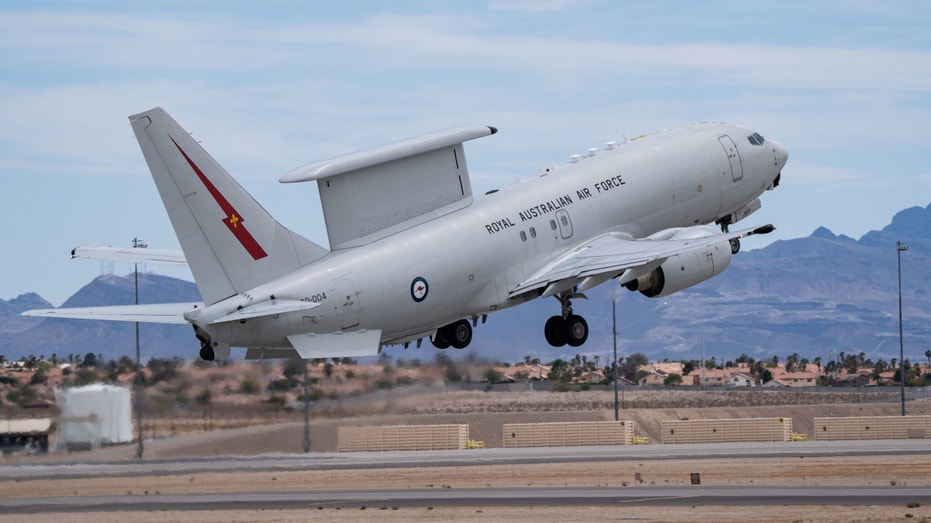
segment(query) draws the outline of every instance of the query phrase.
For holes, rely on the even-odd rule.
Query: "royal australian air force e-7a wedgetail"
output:
[[[246,358],[315,358],[377,355],[384,345],[432,342],[437,348],[465,348],[471,341],[474,326],[494,312],[538,298],[553,298],[553,316],[541,324],[550,345],[582,346],[590,332],[585,319],[573,313],[572,302],[586,290],[610,280],[649,297],[661,297],[702,282],[726,269],[744,236],[772,231],[771,225],[732,231],[733,224],[760,208],[760,194],[777,186],[788,155],[785,147],[747,128],[719,123],[701,123],[606,145],[525,181],[473,196],[462,143],[497,132],[488,125],[456,128],[301,167],[280,177],[283,183],[317,181],[330,245],[328,250],[281,226],[164,110],[157,108],[129,117],[204,303],[149,305],[30,311],[31,315],[191,324],[201,345],[201,358],[227,357],[231,346],[246,347]],[[145,262],[145,248],[119,255]]]

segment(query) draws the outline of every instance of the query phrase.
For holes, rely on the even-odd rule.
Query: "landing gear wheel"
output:
[[[215,355],[213,348],[208,346],[202,346],[199,353],[201,359],[207,361],[214,361]]]
[[[470,344],[472,337],[472,328],[468,321],[464,320],[461,320],[442,328],[448,331],[447,338],[453,348],[462,349],[466,347]]]
[[[451,341],[446,327],[440,327],[436,332],[434,336],[431,341],[435,348],[440,349],[448,349],[451,345]]]
[[[544,334],[547,342],[554,347],[561,347],[567,344],[566,321],[560,316],[551,316],[546,322],[544,328]]]
[[[736,254],[739,252],[740,248],[740,241],[738,238],[734,238],[730,240],[730,246],[732,254]]]
[[[566,320],[564,320],[565,324],[566,342],[570,347],[578,347],[585,343],[587,339],[589,331],[587,323],[583,317],[576,315],[572,315]]]

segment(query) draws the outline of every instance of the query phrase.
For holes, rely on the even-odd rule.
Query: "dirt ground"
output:
[[[721,460],[682,460],[646,459],[611,468],[604,463],[573,463],[569,475],[564,464],[486,465],[463,467],[440,467],[278,471],[231,474],[214,473],[41,481],[0,481],[0,498],[141,494],[355,490],[377,489],[389,484],[398,489],[518,487],[609,487],[637,489],[636,473],[647,486],[686,486],[693,471],[701,474],[702,486],[902,486],[931,488],[931,455],[884,457],[848,457],[764,458]],[[858,522],[931,521],[931,506],[731,506],[645,507],[641,506],[401,508],[374,504],[365,508],[310,507],[300,510],[254,510],[127,512],[81,512],[66,515],[69,522],[129,521],[136,523],[175,521],[221,522],[352,521],[611,521],[712,521]],[[485,439],[487,446],[499,446],[503,422],[566,421],[613,419],[613,397],[603,392],[560,394],[547,392],[531,393],[446,392],[425,394],[387,394],[376,401],[363,401],[355,412],[349,403],[339,406],[345,417],[317,411],[311,421],[313,451],[334,451],[337,426],[418,423],[469,423],[471,439]],[[640,406],[622,411],[621,418],[635,420],[638,434],[659,442],[658,426],[662,419],[792,416],[796,433],[811,430],[813,416],[896,415],[896,403],[836,403],[808,404],[794,396],[760,396],[736,406],[719,397],[672,396],[666,399],[655,393],[647,393],[663,407]],[[264,423],[249,427],[194,433],[146,441],[146,459],[301,451],[303,423],[287,416],[278,423]],[[107,448],[90,452],[4,459],[3,464],[134,459],[135,445]],[[930,402],[909,402],[910,414],[931,414]],[[62,514],[41,513],[28,516],[29,521],[61,521]],[[0,523],[22,521],[23,515],[0,515]],[[625,398],[636,406],[637,395]]]

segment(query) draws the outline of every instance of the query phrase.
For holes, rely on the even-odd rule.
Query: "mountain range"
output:
[[[471,347],[462,351],[446,350],[452,356],[474,355],[505,361],[516,361],[529,356],[547,361],[580,353],[610,359],[612,348],[611,302],[615,299],[618,356],[639,352],[653,360],[713,358],[720,362],[746,354],[755,358],[784,357],[795,352],[804,358],[829,360],[844,352],[889,361],[899,355],[897,240],[906,243],[911,249],[902,253],[902,294],[905,359],[924,362],[926,350],[931,349],[931,298],[925,283],[931,280],[931,205],[901,210],[884,229],[865,234],[858,240],[819,227],[809,237],[777,241],[763,248],[737,253],[728,269],[715,278],[665,298],[650,299],[608,283],[586,292],[588,299],[573,300],[575,311],[587,319],[592,333],[584,347],[554,349],[547,344],[542,333],[544,320],[560,310],[556,299],[539,300],[491,315],[476,328]],[[52,306],[39,296],[31,292],[0,303],[0,354],[12,361],[26,355],[103,354],[107,359],[136,352],[133,323],[28,318],[17,315],[25,310]],[[143,357],[195,357],[199,346],[190,326],[141,324],[140,334]],[[64,307],[134,303],[133,275],[105,274],[93,280],[65,302]],[[140,303],[200,301],[194,283],[147,272],[139,275]],[[392,357],[432,359],[437,352],[426,339],[422,349],[389,347],[384,350]]]

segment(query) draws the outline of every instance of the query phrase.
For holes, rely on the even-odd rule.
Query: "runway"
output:
[[[585,506],[721,506],[830,505],[837,506],[931,504],[931,491],[926,488],[907,487],[903,488],[829,487],[819,488],[721,487],[629,487],[625,488],[513,488],[443,489],[309,492],[239,492],[216,494],[119,495],[83,497],[40,497],[3,500],[0,506],[4,514],[21,514],[130,511],[249,510],[382,507],[400,508],[453,507],[562,507]]]
[[[719,444],[607,446],[459,450],[445,451],[277,454],[199,458],[142,460],[137,461],[27,464],[0,467],[0,477],[7,480],[65,479],[203,473],[207,472],[230,473],[265,471],[400,468],[438,466],[506,465],[540,463],[566,463],[595,461],[612,462],[647,460],[660,460],[780,458],[888,456],[931,453],[931,439],[887,440],[772,443],[727,443]]]
[[[129,511],[187,511],[344,508],[457,507],[537,507],[626,506],[656,507],[816,505],[827,506],[896,505],[902,507],[910,504],[931,505],[931,489],[925,484],[914,486],[865,477],[850,485],[809,484],[800,486],[736,484],[722,485],[721,473],[715,471],[717,484],[688,485],[689,463],[716,464],[720,469],[758,467],[761,460],[774,459],[781,463],[804,463],[808,460],[841,460],[856,476],[859,461],[888,462],[891,471],[902,457],[931,455],[931,440],[861,441],[629,446],[617,447],[568,447],[415,452],[276,454],[248,457],[229,457],[92,463],[43,463],[0,467],[0,513],[7,515]],[[446,483],[443,476],[488,470],[528,471],[532,475],[546,465],[558,468],[557,478],[570,478],[576,463],[588,468],[601,467],[613,485],[593,484],[558,486],[516,474],[520,481],[485,485],[484,479],[454,486]],[[340,473],[369,479],[387,473],[405,476],[403,481],[333,484],[315,490],[312,483],[285,483],[286,475],[315,474],[324,482]],[[683,479],[678,485],[618,480],[622,477],[633,479],[635,471],[646,471],[661,464],[674,462]],[[109,491],[73,492],[71,486],[52,492],[48,486],[55,482],[81,486],[95,482],[109,482]]]

